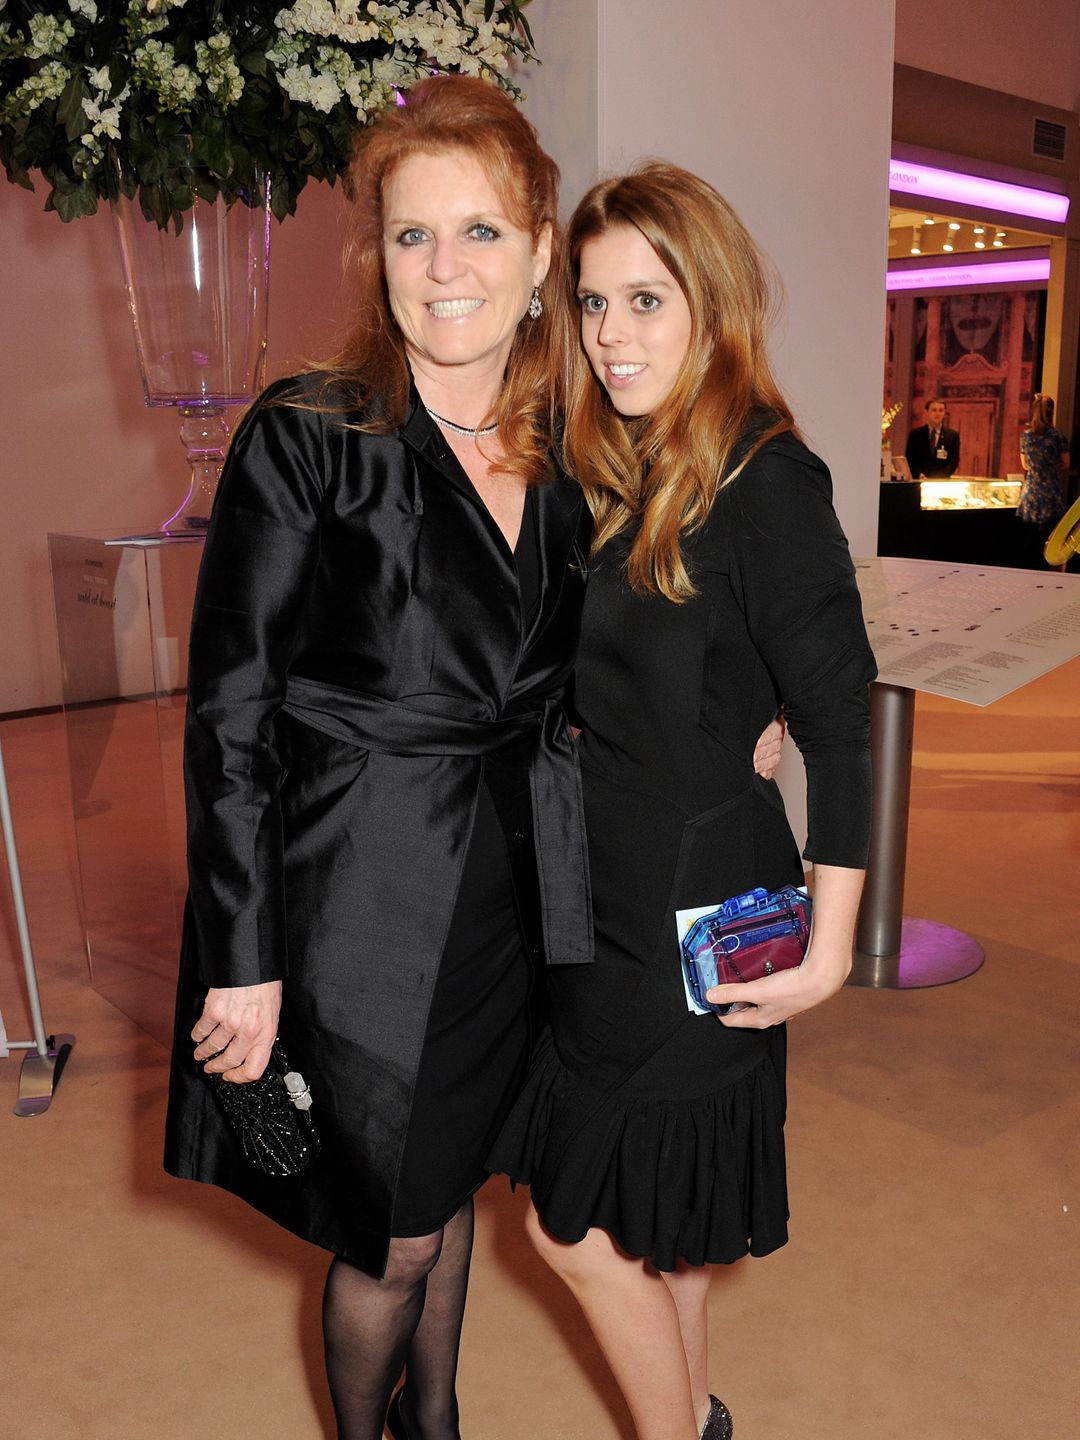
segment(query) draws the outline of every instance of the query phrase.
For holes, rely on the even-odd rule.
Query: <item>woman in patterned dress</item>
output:
[[[1020,448],[1025,477],[1017,512],[1022,529],[1025,563],[1037,568],[1042,562],[1042,553],[1048,535],[1066,510],[1065,482],[1070,466],[1069,443],[1063,432],[1054,426],[1054,399],[1047,395],[1033,395],[1030,425],[1021,435]]]

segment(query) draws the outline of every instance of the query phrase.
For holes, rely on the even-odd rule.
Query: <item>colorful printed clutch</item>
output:
[[[810,935],[812,901],[804,891],[790,885],[771,892],[760,887],[731,899],[694,921],[681,941],[682,965],[689,993],[698,1008],[723,1015],[743,1006],[713,1005],[704,998],[707,990],[718,984],[745,982],[800,965],[805,955]]]

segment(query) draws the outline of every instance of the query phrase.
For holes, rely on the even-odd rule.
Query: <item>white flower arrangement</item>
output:
[[[257,170],[271,172],[274,213],[280,218],[294,210],[298,193],[309,178],[333,180],[346,168],[354,133],[423,76],[439,69],[482,76],[520,96],[508,72],[511,58],[536,59],[523,11],[529,0],[299,0],[285,7],[277,0],[125,0],[108,6],[93,0],[0,0],[0,158],[10,180],[32,189],[31,170],[40,170],[51,188],[45,205],[66,220],[95,212],[99,199],[138,191],[145,213],[163,225],[178,219],[197,197],[243,198],[252,192]]]

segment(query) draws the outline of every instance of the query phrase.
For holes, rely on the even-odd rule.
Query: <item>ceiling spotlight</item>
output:
[[[952,253],[954,250],[954,246],[951,241],[945,241],[942,246],[943,251],[947,253]]]
[[[981,235],[985,233],[985,227],[981,226],[973,226],[973,233],[977,235]]]
[[[994,248],[1005,248],[1005,241],[1001,239],[994,239],[993,244]]]
[[[997,239],[1002,240],[1006,238],[1006,231],[999,229],[995,233]]]
[[[976,240],[974,243],[974,248],[980,250],[986,248],[985,241],[981,240]]]
[[[936,223],[935,218],[931,216],[927,216],[922,223],[926,226],[931,226]]]
[[[953,232],[959,231],[961,227],[960,222],[949,222],[949,230]]]

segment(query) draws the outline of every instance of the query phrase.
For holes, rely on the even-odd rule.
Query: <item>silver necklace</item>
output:
[[[425,409],[431,418],[441,426],[453,433],[473,439],[490,435],[496,432],[498,428],[497,422],[488,426],[476,428],[465,427],[451,421],[431,410],[425,405]]]

